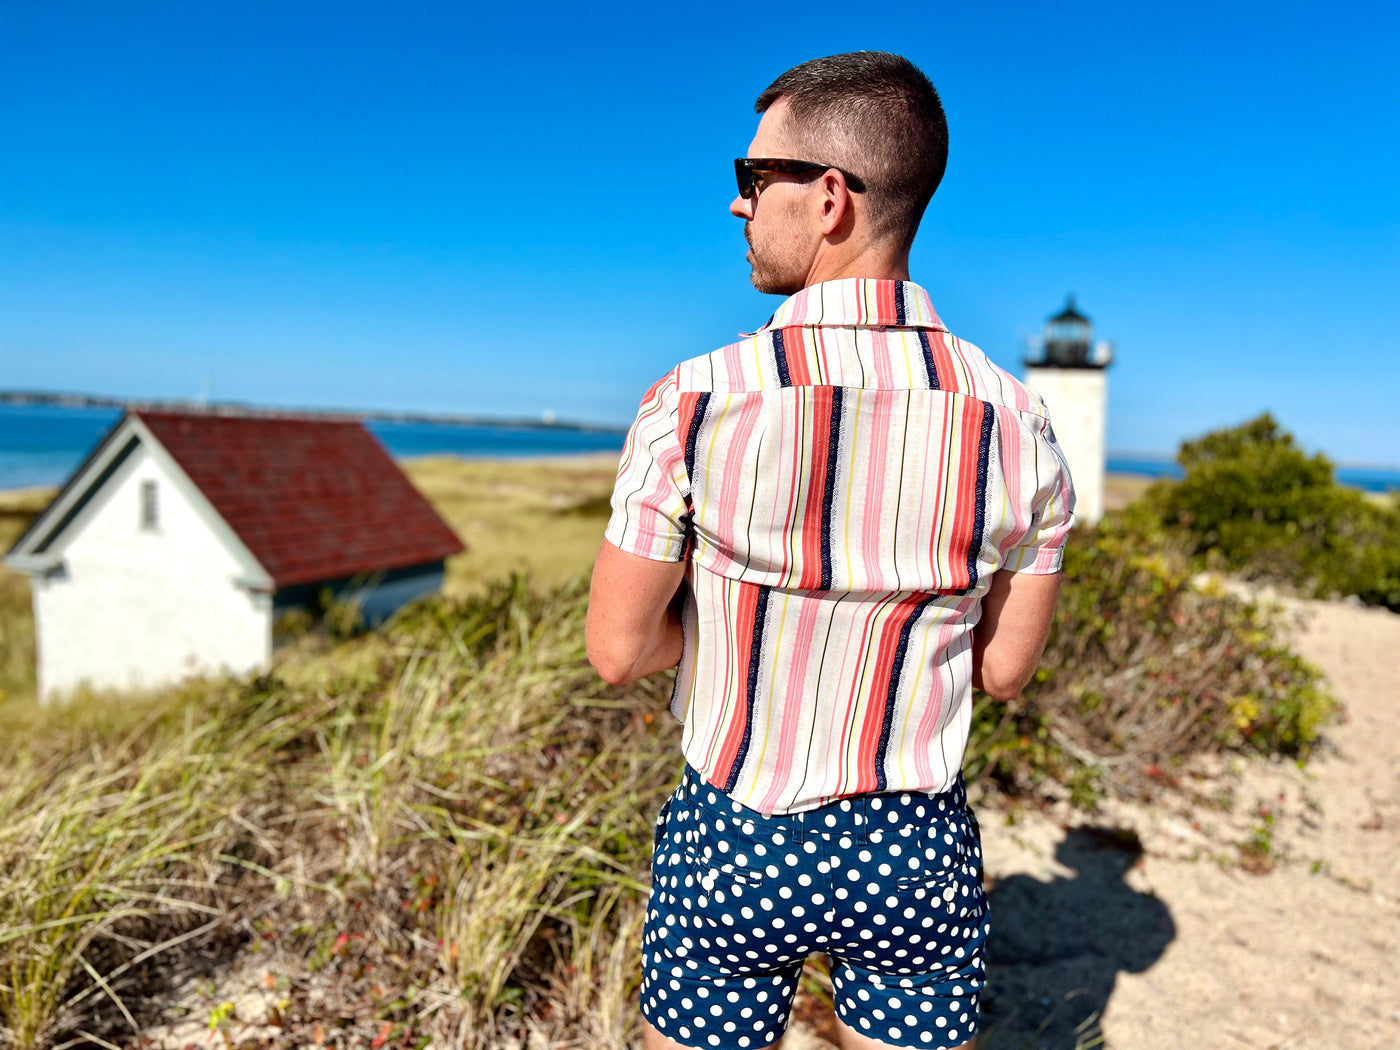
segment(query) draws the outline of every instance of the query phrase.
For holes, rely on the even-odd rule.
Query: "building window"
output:
[[[155,531],[159,524],[157,486],[154,480],[141,481],[140,520],[141,529],[145,531]]]

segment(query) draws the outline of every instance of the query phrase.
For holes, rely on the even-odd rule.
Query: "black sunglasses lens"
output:
[[[754,191],[754,174],[751,168],[741,160],[736,160],[735,167],[738,190],[741,199],[749,200],[753,195]]]

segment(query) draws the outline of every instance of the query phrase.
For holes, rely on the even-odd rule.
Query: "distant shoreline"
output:
[[[459,426],[482,426],[536,430],[561,430],[595,433],[626,434],[627,426],[529,417],[496,417],[461,414],[379,410],[358,410],[327,408],[265,406],[236,401],[200,401],[185,399],[136,399],[68,392],[0,390],[0,405],[45,406],[68,408],[101,408],[125,410],[170,410],[232,415],[253,415],[277,418],[287,417],[405,423],[424,423]]]

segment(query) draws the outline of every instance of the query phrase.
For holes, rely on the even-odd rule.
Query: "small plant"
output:
[[[1258,821],[1252,828],[1246,841],[1239,845],[1241,868],[1253,874],[1266,874],[1275,867],[1277,860],[1274,838],[1275,816],[1269,808],[1261,804],[1258,810]]]

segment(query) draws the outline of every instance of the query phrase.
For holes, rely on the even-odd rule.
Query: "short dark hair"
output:
[[[872,230],[876,237],[898,239],[907,248],[912,242],[924,212],[945,172],[947,156],[947,124],[941,101],[932,83],[913,63],[899,55],[868,51],[835,55],[802,63],[779,76],[756,100],[755,111],[762,114],[780,100],[787,100],[792,132],[802,146],[816,152],[813,156],[797,158],[840,165],[865,179]]]

